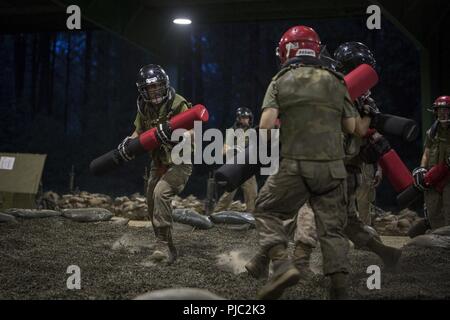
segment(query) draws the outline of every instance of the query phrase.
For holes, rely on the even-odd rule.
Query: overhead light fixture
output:
[[[189,25],[193,22],[189,19],[185,18],[177,18],[173,20],[174,25],[175,24],[182,25]]]

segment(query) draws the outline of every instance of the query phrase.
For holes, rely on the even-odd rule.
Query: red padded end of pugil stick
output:
[[[205,106],[198,104],[188,110],[177,115],[170,119],[170,125],[173,130],[181,129],[191,130],[194,126],[195,121],[207,122],[209,119],[209,114]],[[153,128],[139,135],[139,140],[141,145],[146,151],[150,151],[155,149],[160,146],[160,142],[158,140],[156,136],[156,128]]]
[[[369,65],[365,64],[362,64],[348,74],[344,78],[348,91],[353,102],[357,99],[362,96],[375,86],[378,83],[379,79],[377,72]]]

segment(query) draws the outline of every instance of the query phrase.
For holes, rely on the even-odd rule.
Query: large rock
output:
[[[146,198],[142,195],[138,193],[136,193],[131,196],[130,197],[131,200],[139,203],[144,203],[146,202]]]
[[[411,235],[410,230],[414,228],[417,223],[421,220],[417,213],[408,209],[405,209],[397,214],[393,214],[390,212],[384,212],[378,215],[374,220],[374,225],[376,229],[381,235],[392,236],[404,236]],[[412,232],[414,236],[418,234],[416,231]]]
[[[42,209],[54,210],[58,210],[58,204],[60,200],[60,198],[58,194],[54,192],[50,191],[49,192],[45,192],[37,201],[38,201],[38,207]]]
[[[69,202],[72,203],[84,203],[85,201],[85,199],[81,197],[77,196],[71,196],[73,197],[69,198]]]
[[[111,219],[113,215],[109,210],[102,208],[91,208],[87,209],[64,209],[61,214],[66,218],[79,222],[90,222],[107,221]]]
[[[430,228],[430,226],[428,222],[425,218],[421,218],[421,219],[416,220],[412,225],[410,229],[408,230],[407,234],[410,238],[414,238],[418,236],[426,234],[426,233]]]
[[[25,209],[11,208],[13,209],[9,209],[5,210],[5,214],[6,213],[13,216],[17,218],[28,219],[36,219],[45,218],[56,217],[61,216],[61,212],[56,211],[52,210],[41,210],[29,209]]]
[[[225,300],[223,298],[203,289],[189,288],[178,288],[176,289],[166,289],[154,291],[138,296],[133,300]]]
[[[132,220],[148,220],[148,213],[147,206],[145,198],[134,196],[132,201],[126,197],[116,198],[114,202],[113,210],[115,215],[123,217]]]
[[[418,236],[411,240],[406,246],[413,246],[429,248],[439,248],[450,249],[450,226],[444,227],[436,230],[428,234]]]
[[[236,225],[246,224],[255,225],[255,219],[253,215],[249,213],[240,212],[232,211],[224,211],[222,212],[218,212],[211,215],[210,218],[213,223],[220,224],[238,224]]]
[[[445,236],[450,237],[450,226],[445,226],[447,227],[444,227],[437,229],[431,233],[433,234],[441,236]]]
[[[189,209],[176,209],[172,211],[173,220],[176,222],[192,226],[199,229],[209,229],[213,227],[213,224],[209,218],[205,216],[201,215],[197,212],[193,210]]]
[[[91,194],[85,191],[81,192],[74,194],[70,194],[62,195],[58,203],[59,208],[63,209],[82,208],[104,208],[110,210],[113,205],[113,200],[107,195],[100,194],[96,193],[95,194]]]
[[[406,219],[400,219],[398,222],[398,227],[401,229],[405,229],[409,230],[411,228],[411,224],[410,220]]]
[[[17,223],[17,221],[15,217],[11,215],[3,213],[0,212],[0,223]]]
[[[203,213],[204,211],[204,204],[194,196],[193,195],[189,195],[189,196],[183,199],[179,197],[174,197],[172,201],[172,205],[174,209],[189,209],[194,211],[198,213]]]
[[[88,200],[88,205],[91,207],[97,207],[101,205],[105,204],[105,200],[101,198],[92,198]]]
[[[128,197],[124,196],[122,197],[118,197],[114,200],[114,204],[115,206],[119,206],[126,202],[130,201],[130,199]]]
[[[408,209],[404,209],[399,213],[398,218],[399,220],[404,219],[406,219],[410,221],[411,222],[415,221],[415,220],[419,219],[419,218],[416,212],[412,211]]]

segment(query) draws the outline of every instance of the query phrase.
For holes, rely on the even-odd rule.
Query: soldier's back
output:
[[[313,161],[331,161],[343,159],[344,155],[342,131],[342,119],[345,113],[347,90],[341,76],[321,67],[299,66],[290,68],[275,80],[276,84],[280,118],[282,125],[281,135],[282,151],[282,156],[290,159]]]

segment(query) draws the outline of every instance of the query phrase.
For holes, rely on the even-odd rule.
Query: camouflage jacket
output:
[[[282,127],[280,132],[281,152],[281,157],[309,161],[328,161],[343,160],[345,156],[342,125],[342,118],[356,117],[356,112],[345,85],[342,75],[322,66],[314,66],[299,64],[293,64],[284,68],[272,79],[265,96],[262,108],[278,108]]]
[[[450,127],[446,128],[436,123],[427,131],[425,143],[425,148],[429,148],[429,155],[428,168],[430,168],[437,164],[442,162],[446,160],[450,155]]]

